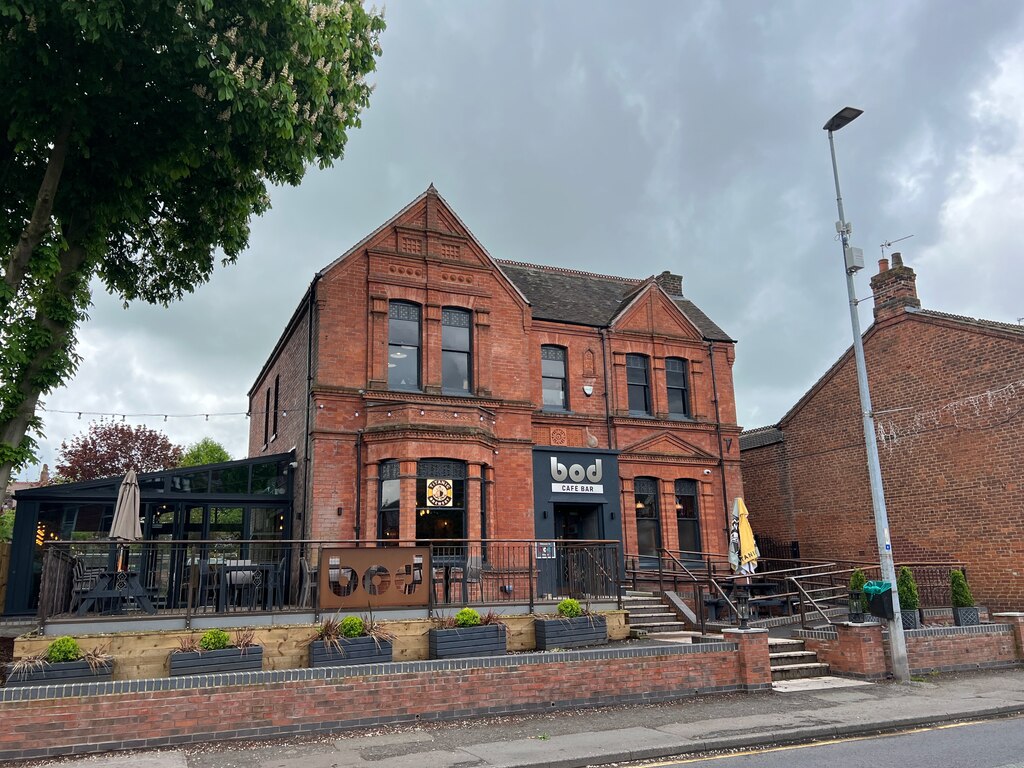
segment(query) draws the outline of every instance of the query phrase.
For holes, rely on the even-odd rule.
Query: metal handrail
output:
[[[796,577],[789,577],[789,579],[803,596],[809,602],[814,606],[816,612],[831,626],[833,623],[829,617],[825,614],[823,609],[819,606],[817,601],[807,592],[799,582]],[[807,627],[806,614],[803,599],[800,603],[801,625],[806,629]]]

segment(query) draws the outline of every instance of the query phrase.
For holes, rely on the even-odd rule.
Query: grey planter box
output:
[[[574,618],[534,619],[537,650],[550,650],[556,648],[571,648],[603,644],[608,642],[606,617],[601,616],[583,616]]]
[[[912,630],[921,628],[920,615],[918,609],[902,610],[901,608],[901,615],[902,625],[904,630]]]
[[[393,643],[389,641],[377,641],[371,637],[360,637],[358,638],[339,638],[340,649],[332,642],[314,641],[309,644],[310,667],[343,666],[391,662],[393,657]]]
[[[965,607],[960,608],[956,607],[952,609],[955,626],[972,626],[980,624],[980,616],[979,609],[975,606]]]
[[[7,687],[111,681],[112,677],[113,662],[96,666],[95,672],[86,661],[76,661],[47,664],[38,669],[16,672],[12,671],[13,664],[6,665]]]
[[[169,657],[169,671],[171,676],[257,671],[262,670],[263,646],[254,646],[242,649],[232,647],[212,651],[180,653],[172,653]]]
[[[507,652],[506,639],[506,628],[502,625],[486,625],[482,626],[448,629],[429,629],[429,658],[434,659],[503,655]]]

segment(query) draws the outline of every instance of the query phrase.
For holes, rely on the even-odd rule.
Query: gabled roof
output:
[[[565,269],[541,265],[499,260],[498,264],[507,277],[517,286],[531,304],[533,318],[601,328],[609,327],[612,321],[648,281]],[[712,321],[692,302],[681,296],[669,296],[675,305],[706,340],[730,342],[735,341]]]
[[[1024,325],[1007,323],[963,316],[931,310],[909,307],[905,310],[909,314],[961,323],[981,329],[1002,331],[1006,331],[1024,336]]]
[[[777,443],[784,441],[784,433],[775,425],[771,425],[745,431],[740,434],[740,451],[747,450]]]

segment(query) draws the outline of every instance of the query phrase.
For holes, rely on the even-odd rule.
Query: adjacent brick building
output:
[[[667,273],[639,280],[494,259],[432,187],[315,276],[250,391],[250,456],[296,449],[295,535],[326,539],[527,538],[622,539],[626,553],[654,554],[657,548],[724,551],[727,500],[742,493],[732,373],[734,342],[683,294],[681,277]]]
[[[1019,608],[1024,602],[1024,463],[1019,459],[1024,402],[1024,327],[921,309],[914,272],[894,253],[892,269],[884,259],[871,283],[875,299],[874,323],[863,336],[894,556],[898,562],[959,559],[965,563],[976,600],[994,609]],[[785,542],[798,542],[801,557],[878,560],[853,351],[848,350],[776,425],[746,432],[741,438],[744,480],[752,524],[758,533]]]

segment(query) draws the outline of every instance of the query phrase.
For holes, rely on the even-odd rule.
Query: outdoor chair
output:
[[[306,557],[300,557],[301,582],[300,607],[308,607],[314,605],[318,595],[318,567],[315,566],[311,567]]]
[[[99,574],[102,569],[96,568],[88,568],[82,559],[76,558],[74,562],[72,573],[72,579],[71,602],[70,609],[72,612],[76,610],[85,595],[96,586]]]

